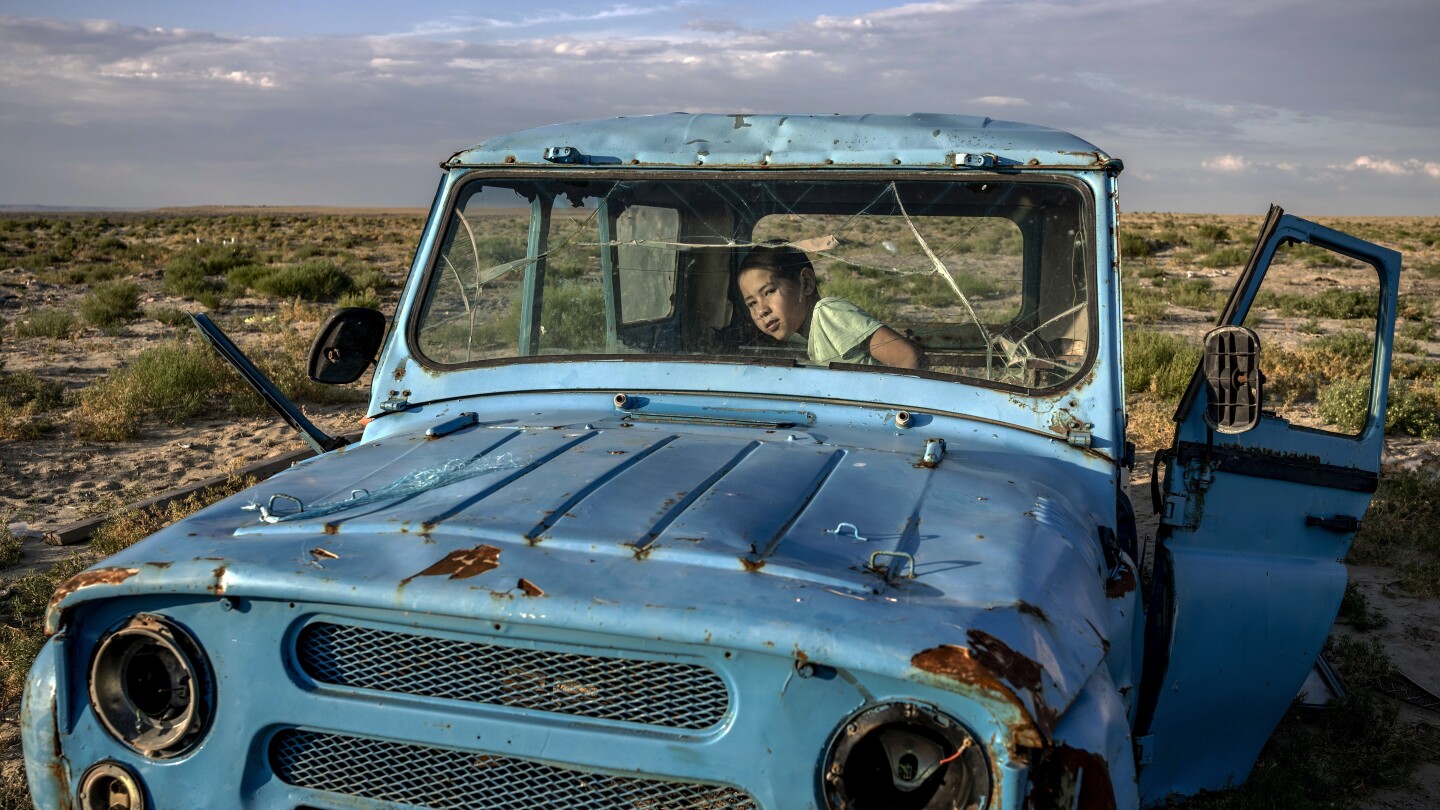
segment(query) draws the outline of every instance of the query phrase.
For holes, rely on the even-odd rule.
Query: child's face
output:
[[[756,267],[743,271],[738,278],[738,287],[750,315],[757,327],[776,340],[783,340],[804,328],[813,306],[813,281],[804,272],[797,281],[780,278],[772,269]]]

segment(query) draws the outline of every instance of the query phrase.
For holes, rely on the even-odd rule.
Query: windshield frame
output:
[[[781,180],[790,181],[944,183],[1050,183],[1063,185],[1079,193],[1078,223],[1084,230],[1085,243],[1092,246],[1085,257],[1087,347],[1082,362],[1069,378],[1056,385],[1038,388],[983,378],[927,370],[834,362],[828,367],[833,370],[874,372],[965,384],[1031,396],[1053,396],[1086,383],[1099,353],[1102,340],[1100,321],[1098,226],[1095,189],[1080,176],[1083,172],[1029,171],[977,172],[941,172],[934,170],[845,169],[841,170],[790,169],[748,170],[612,168],[522,168],[478,167],[455,171],[461,175],[449,181],[443,205],[435,208],[438,232],[425,257],[421,279],[409,301],[404,336],[408,353],[429,370],[442,373],[514,365],[589,362],[738,364],[793,368],[806,366],[791,359],[728,355],[633,353],[542,354],[487,358],[461,362],[445,362],[425,355],[420,337],[421,317],[438,276],[444,236],[456,207],[471,184],[492,181],[536,180],[540,181],[573,180],[631,182],[658,181],[711,182]]]

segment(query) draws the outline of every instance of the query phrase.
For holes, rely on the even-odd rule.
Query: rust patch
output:
[[[973,627],[966,634],[977,658],[986,668],[1017,688],[1028,692],[1031,696],[1034,707],[1033,719],[1044,737],[1048,739],[1058,719],[1058,712],[1046,704],[1043,691],[1041,677],[1043,670],[1040,664],[1015,651],[999,639]]]
[[[911,658],[911,665],[920,670],[989,692],[1021,710],[1022,716],[1029,717],[1028,711],[1013,689],[1003,683],[974,657],[969,649],[954,645],[943,645],[923,651]],[[1011,729],[1016,745],[1028,747],[1038,747],[1044,744],[1032,721]]]
[[[1016,745],[1027,747],[1040,747],[1048,740],[1059,715],[1045,703],[1042,687],[1040,665],[1008,647],[1005,643],[983,631],[972,629],[968,632],[969,648],[952,645],[943,645],[925,650],[911,658],[911,665],[920,670],[989,692],[1019,709],[1026,722],[1015,725],[1011,730]],[[1021,691],[1029,695],[1034,707],[1033,713],[1020,696]]]
[[[1016,607],[1019,612],[1033,616],[1048,625],[1050,623],[1048,617],[1041,608],[1022,600],[1016,602]]]
[[[403,359],[396,367],[394,371],[394,379],[398,382],[403,380],[405,376],[407,368],[406,362]]]
[[[1117,806],[1107,761],[1099,754],[1063,745],[1040,752],[1031,769],[1029,805],[1037,810],[1054,810],[1074,808],[1078,810],[1114,810]]]
[[[520,578],[517,584],[520,589],[524,592],[526,596],[533,597],[540,597],[545,595],[545,591],[526,578]]]
[[[752,560],[742,555],[739,559],[745,571],[753,573],[761,571],[766,564],[765,560]]]
[[[206,588],[210,592],[218,596],[224,594],[223,578],[227,572],[227,565],[219,565],[212,572],[214,583]]]
[[[158,569],[167,569],[173,565],[173,562],[147,562],[142,564],[144,565]]]
[[[56,589],[50,600],[50,607],[53,608],[74,593],[90,587],[120,584],[139,573],[139,569],[129,568],[109,567],[82,572],[72,577]]]
[[[1134,573],[1129,567],[1122,567],[1106,582],[1106,595],[1110,598],[1120,598],[1136,589],[1136,578]]]
[[[338,522],[328,522],[323,525],[323,532],[328,535],[338,534],[339,530],[339,526]]]
[[[318,547],[310,549],[310,554],[317,559],[339,559],[339,555],[325,548]]]
[[[483,544],[472,549],[459,549],[451,552],[443,558],[420,572],[401,581],[400,585],[404,586],[415,578],[427,576],[446,576],[450,579],[461,579],[473,577],[498,567],[501,548]]]

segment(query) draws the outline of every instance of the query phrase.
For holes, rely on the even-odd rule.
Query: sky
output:
[[[1272,202],[1304,215],[1440,215],[1440,0],[939,0],[927,3],[683,0],[675,2],[443,2],[439,0],[207,3],[184,0],[0,0],[0,204],[135,208],[216,204],[425,207],[433,200],[442,158],[494,135],[563,121],[677,111],[733,113],[960,113],[1046,125],[1072,132],[1125,161],[1120,200],[1122,210],[1260,214]]]

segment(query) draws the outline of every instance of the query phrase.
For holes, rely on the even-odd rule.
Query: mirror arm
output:
[[[350,443],[342,437],[332,437],[310,422],[296,405],[271,381],[262,373],[207,315],[199,313],[190,316],[206,341],[283,420],[298,432],[307,444],[319,455]]]

